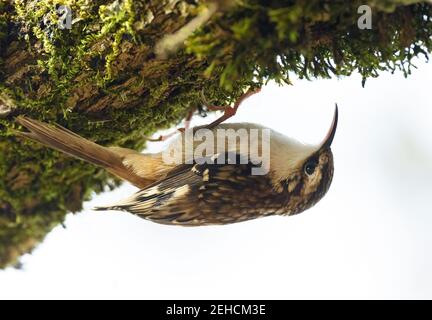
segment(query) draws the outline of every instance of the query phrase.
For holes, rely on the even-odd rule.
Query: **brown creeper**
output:
[[[302,144],[274,131],[255,124],[247,123],[223,123],[209,128],[196,126],[191,133],[205,129],[216,138],[220,130],[230,130],[234,133],[243,128],[251,137],[254,130],[271,132],[267,142],[263,134],[247,140],[250,145],[256,142],[262,155],[265,150],[265,143],[268,143],[268,158],[262,157],[259,164],[245,147],[236,138],[233,146],[228,146],[224,152],[215,152],[197,157],[196,152],[200,145],[197,141],[192,141],[191,153],[187,153],[187,130],[170,144],[169,149],[181,151],[181,163],[165,162],[164,153],[152,154],[142,154],[132,150],[115,147],[103,147],[87,140],[59,126],[53,126],[21,116],[17,118],[18,122],[30,131],[19,134],[75,157],[105,168],[111,173],[142,189],[127,199],[110,206],[97,208],[95,210],[120,210],[129,212],[158,223],[187,226],[196,226],[234,223],[271,215],[292,215],[297,214],[313,206],[324,196],[330,187],[334,170],[331,146],[336,130],[338,118],[338,110],[336,106],[333,122],[327,135],[321,145],[315,146]],[[254,170],[261,166],[267,167],[267,171],[262,174],[254,174]]]

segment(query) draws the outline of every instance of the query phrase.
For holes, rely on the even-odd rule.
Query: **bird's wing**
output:
[[[227,153],[201,159],[190,165],[185,164],[177,166],[162,180],[138,192],[131,197],[112,206],[97,208],[95,210],[119,210],[126,211],[156,222],[167,224],[198,225],[230,223],[254,218],[262,213],[258,210],[266,199],[268,192],[272,190],[270,179],[266,176],[252,175],[252,168],[256,166],[239,154]],[[227,158],[235,160],[235,164],[225,164]]]

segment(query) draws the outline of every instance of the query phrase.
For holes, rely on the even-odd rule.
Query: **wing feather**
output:
[[[193,225],[220,224],[229,223],[251,219],[263,214],[259,209],[258,202],[262,201],[268,191],[272,189],[270,179],[266,176],[255,176],[250,173],[254,166],[251,162],[245,161],[241,155],[235,154],[236,164],[219,164],[220,157],[224,156],[223,160],[228,159],[229,153],[200,159],[199,163],[177,166],[163,179],[138,192],[131,197],[112,206],[97,208],[97,210],[120,210],[130,212],[139,216],[159,223],[170,224]],[[248,210],[247,216],[244,211]]]

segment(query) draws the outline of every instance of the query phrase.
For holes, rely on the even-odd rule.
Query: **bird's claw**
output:
[[[261,91],[261,88],[256,88],[254,89],[250,89],[241,96],[240,97],[235,103],[233,107],[229,106],[222,106],[206,105],[207,109],[211,111],[224,111],[224,114],[219,118],[213,122],[208,125],[207,126],[208,129],[214,128],[216,126],[222,123],[228,119],[234,116],[242,102],[251,96]],[[208,102],[207,101],[202,91],[202,97],[204,102]]]

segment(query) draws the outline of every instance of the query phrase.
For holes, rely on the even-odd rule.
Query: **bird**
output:
[[[166,225],[189,226],[223,225],[276,215],[289,216],[298,214],[312,207],[325,196],[330,187],[334,172],[334,161],[331,147],[336,132],[338,120],[338,108],[336,104],[332,123],[324,139],[317,145],[303,144],[272,129],[253,123],[219,123],[215,125],[197,127],[180,132],[179,136],[170,143],[165,151],[153,154],[117,147],[104,147],[88,140],[56,124],[52,125],[21,115],[16,118],[17,122],[29,131],[19,131],[20,136],[33,140],[74,157],[104,168],[112,174],[136,186],[140,190],[127,198],[110,205],[94,208],[99,211],[125,211],[150,221]],[[186,154],[188,130],[198,133],[200,129],[205,129],[216,138],[218,130],[237,132],[243,129],[249,136],[255,130],[259,132],[269,131],[269,140],[264,139],[264,133],[254,138],[258,145],[268,142],[268,157],[262,157],[260,164],[251,155],[250,149],[245,152],[241,141],[219,152],[215,151],[196,158],[196,151],[200,144],[195,140],[189,149],[195,157]],[[173,162],[166,161],[167,150],[181,150],[181,161]],[[254,170],[267,166],[268,170],[260,174],[254,174]],[[260,152],[265,151],[261,145]]]

